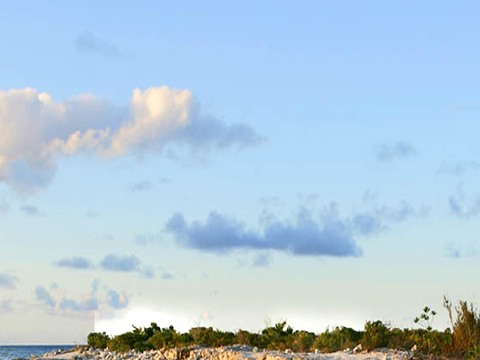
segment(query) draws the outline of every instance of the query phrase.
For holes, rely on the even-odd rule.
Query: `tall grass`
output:
[[[454,321],[451,301],[444,297],[444,306],[448,312],[452,327],[451,349],[453,354],[471,359],[480,359],[480,316],[472,304],[468,304],[466,301],[460,301],[459,304],[455,307],[456,317]]]

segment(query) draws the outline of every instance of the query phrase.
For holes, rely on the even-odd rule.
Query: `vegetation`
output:
[[[160,328],[155,322],[144,328],[133,327],[133,330],[123,334],[111,337],[104,333],[89,333],[87,345],[98,348],[107,348],[114,351],[125,352],[134,349],[140,351],[156,349],[181,348],[196,345],[212,347],[240,344],[262,348],[283,350],[290,349],[295,352],[310,352],[316,350],[323,352],[333,352],[355,347],[360,344],[367,351],[383,347],[407,350],[414,349],[415,356],[430,358],[442,357],[472,359],[480,359],[480,315],[472,305],[462,300],[455,308],[448,299],[444,298],[444,302],[452,327],[441,331],[432,328],[436,312],[428,307],[424,307],[422,313],[414,321],[419,327],[415,329],[399,329],[381,321],[367,321],[362,332],[346,327],[337,327],[317,335],[307,331],[294,331],[284,320],[257,333],[241,330],[236,332],[222,331],[208,327],[195,327],[184,333],[177,332],[174,327]]]

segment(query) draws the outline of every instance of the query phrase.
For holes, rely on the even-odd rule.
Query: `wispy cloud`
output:
[[[55,266],[77,270],[82,270],[99,268],[105,271],[132,273],[137,273],[141,278],[152,279],[155,277],[155,273],[152,267],[147,265],[142,264],[141,260],[134,255],[129,255],[123,256],[112,254],[107,254],[96,266],[93,261],[87,258],[79,256],[66,257],[54,262]]]
[[[268,267],[270,264],[271,258],[269,254],[265,253],[262,253],[255,256],[252,262],[252,266],[255,267]]]
[[[20,209],[25,215],[30,216],[37,216],[41,215],[41,213],[38,207],[29,205],[23,205],[25,206],[21,206]]]
[[[76,49],[82,52],[96,53],[106,57],[115,58],[123,57],[119,48],[110,42],[95,36],[92,32],[86,31],[77,36],[75,40],[75,45]]]
[[[171,273],[167,272],[163,272],[161,275],[161,278],[164,280],[170,280],[174,279],[174,277]]]
[[[0,214],[4,214],[8,213],[10,209],[10,204],[6,201],[8,200],[3,199],[1,200],[0,201]]]
[[[13,305],[13,301],[10,299],[5,299],[1,301],[0,302],[0,314],[10,313],[14,310]]]
[[[106,158],[134,155],[141,157],[146,154],[161,154],[166,150],[177,149],[198,156],[229,147],[246,147],[260,144],[265,140],[247,125],[239,123],[227,123],[204,112],[200,103],[196,101],[189,90],[178,90],[163,86],[149,88],[145,90],[134,89],[129,106],[115,106],[92,95],[81,95],[68,100],[57,102],[48,94],[38,92],[31,88],[0,91],[0,101],[2,105],[2,111],[0,115],[0,131],[9,141],[0,143],[0,182],[4,182],[20,192],[29,193],[43,188],[48,185],[55,175],[58,157],[85,153]]]
[[[453,195],[449,197],[449,207],[452,213],[458,217],[468,219],[476,216],[480,214],[480,197],[477,196],[470,200],[466,199],[462,192],[457,192],[459,193]]]
[[[37,300],[45,305],[50,309],[54,309],[56,304],[56,300],[54,299],[50,293],[46,288],[42,286],[38,286],[35,290],[35,295]]]
[[[381,146],[381,147],[377,149],[376,154],[378,160],[384,162],[392,161],[398,159],[410,157],[415,155],[419,152],[410,144],[402,141],[398,141],[390,144],[385,144]]]
[[[446,253],[448,257],[455,258],[462,258],[476,256],[478,252],[474,246],[461,246],[460,244],[450,243],[448,243],[446,249]]]
[[[16,285],[18,281],[18,278],[9,273],[5,272],[1,273],[0,274],[0,288],[6,289],[9,290],[14,290],[16,289]]]
[[[135,237],[135,243],[139,245],[143,245],[144,246],[149,244],[158,243],[162,240],[160,234],[149,233],[145,233]]]
[[[441,174],[456,176],[464,176],[467,172],[476,171],[480,171],[480,162],[474,161],[468,162],[462,162],[451,164],[453,163],[443,163],[439,168],[437,173]]]
[[[129,187],[130,191],[135,192],[142,192],[150,190],[152,190],[154,186],[153,185],[150,181],[141,181],[130,185]]]
[[[83,257],[79,257],[76,256],[69,258],[64,258],[56,262],[56,266],[74,269],[89,269],[93,267],[93,265],[89,259]]]
[[[110,313],[113,310],[123,309],[127,307],[129,302],[128,296],[125,292],[121,292],[105,287],[100,292],[99,281],[97,280],[92,282],[89,292],[85,293],[78,299],[73,298],[68,296],[65,290],[53,285],[48,289],[43,286],[38,286],[35,290],[35,295],[37,302],[44,306],[46,311],[53,314],[67,314],[89,312],[97,311]]]
[[[143,265],[139,258],[133,255],[127,256],[120,256],[113,254],[107,254],[104,258],[100,263],[100,267],[105,270],[117,272],[134,272],[138,273],[140,277],[147,279],[151,279],[155,277],[155,273],[151,267]]]
[[[401,223],[411,218],[418,217],[422,218],[428,216],[430,209],[425,206],[416,209],[412,205],[405,201],[400,201],[397,206],[375,205],[369,210],[357,213],[351,217],[350,222],[353,230],[357,233],[363,235],[372,235],[387,230],[391,224]]]
[[[295,255],[326,256],[344,257],[349,256],[360,256],[362,252],[353,239],[351,232],[346,223],[336,219],[324,223],[314,220],[311,213],[306,210],[300,210],[293,222],[272,221],[265,226],[262,232],[249,231],[244,224],[215,212],[211,212],[206,221],[202,223],[198,221],[188,224],[182,214],[178,213],[173,215],[166,225],[166,230],[175,236],[177,242],[184,246],[204,251],[217,252],[227,252],[238,249],[265,250],[274,250],[286,252]]]

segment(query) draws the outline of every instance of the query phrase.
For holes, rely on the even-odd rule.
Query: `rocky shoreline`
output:
[[[358,360],[396,360],[411,359],[414,354],[410,351],[402,351],[387,349],[380,349],[370,352],[363,351],[358,347],[352,350],[348,349],[341,351],[327,354],[318,352],[312,353],[295,353],[289,350],[283,351],[276,351],[259,349],[254,347],[241,345],[227,346],[215,348],[199,347],[200,346],[178,349],[154,350],[142,352],[132,351],[121,353],[106,350],[84,347],[80,347],[70,351],[64,352],[53,351],[38,357],[31,358],[31,360]]]

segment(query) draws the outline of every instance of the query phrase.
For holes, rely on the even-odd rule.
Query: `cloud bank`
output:
[[[279,220],[272,214],[262,214],[261,220],[262,228],[256,231],[247,229],[244,223],[212,211],[204,222],[199,221],[187,222],[183,214],[179,213],[174,214],[166,223],[165,230],[174,236],[177,243],[185,247],[208,252],[225,253],[239,249],[261,251],[253,261],[253,266],[268,266],[269,262],[268,251],[280,251],[297,256],[357,257],[362,255],[362,251],[354,238],[369,236],[388,230],[390,225],[402,223],[413,217],[424,217],[428,215],[428,208],[424,207],[416,209],[406,201],[402,201],[396,206],[377,205],[366,211],[355,213],[350,216],[342,218],[339,214],[337,204],[332,202],[316,216],[310,210],[303,208],[299,210],[293,220]]]
[[[214,252],[226,252],[237,249],[266,250],[274,250],[286,252],[295,255],[326,256],[342,257],[351,256],[360,256],[362,252],[353,239],[351,231],[345,223],[335,219],[321,223],[313,219],[312,215],[309,211],[303,210],[297,214],[296,219],[292,222],[270,221],[260,233],[246,229],[244,224],[233,219],[228,218],[216,212],[211,212],[204,223],[196,221],[188,224],[183,215],[179,213],[174,214],[166,224],[166,230],[175,236],[177,241],[184,246],[200,250]]]
[[[228,124],[214,117],[204,114],[200,105],[189,90],[178,90],[164,86],[147,88],[146,90],[134,89],[129,105],[122,107],[117,107],[92,95],[80,95],[64,101],[55,101],[49,94],[40,92],[30,88],[0,91],[0,180],[19,191],[30,192],[43,188],[51,181],[56,171],[58,157],[85,153],[106,158],[133,155],[160,154],[167,148],[186,148],[192,151],[208,153],[214,150],[235,146],[242,147],[256,145],[264,140],[252,128],[242,123]]]

